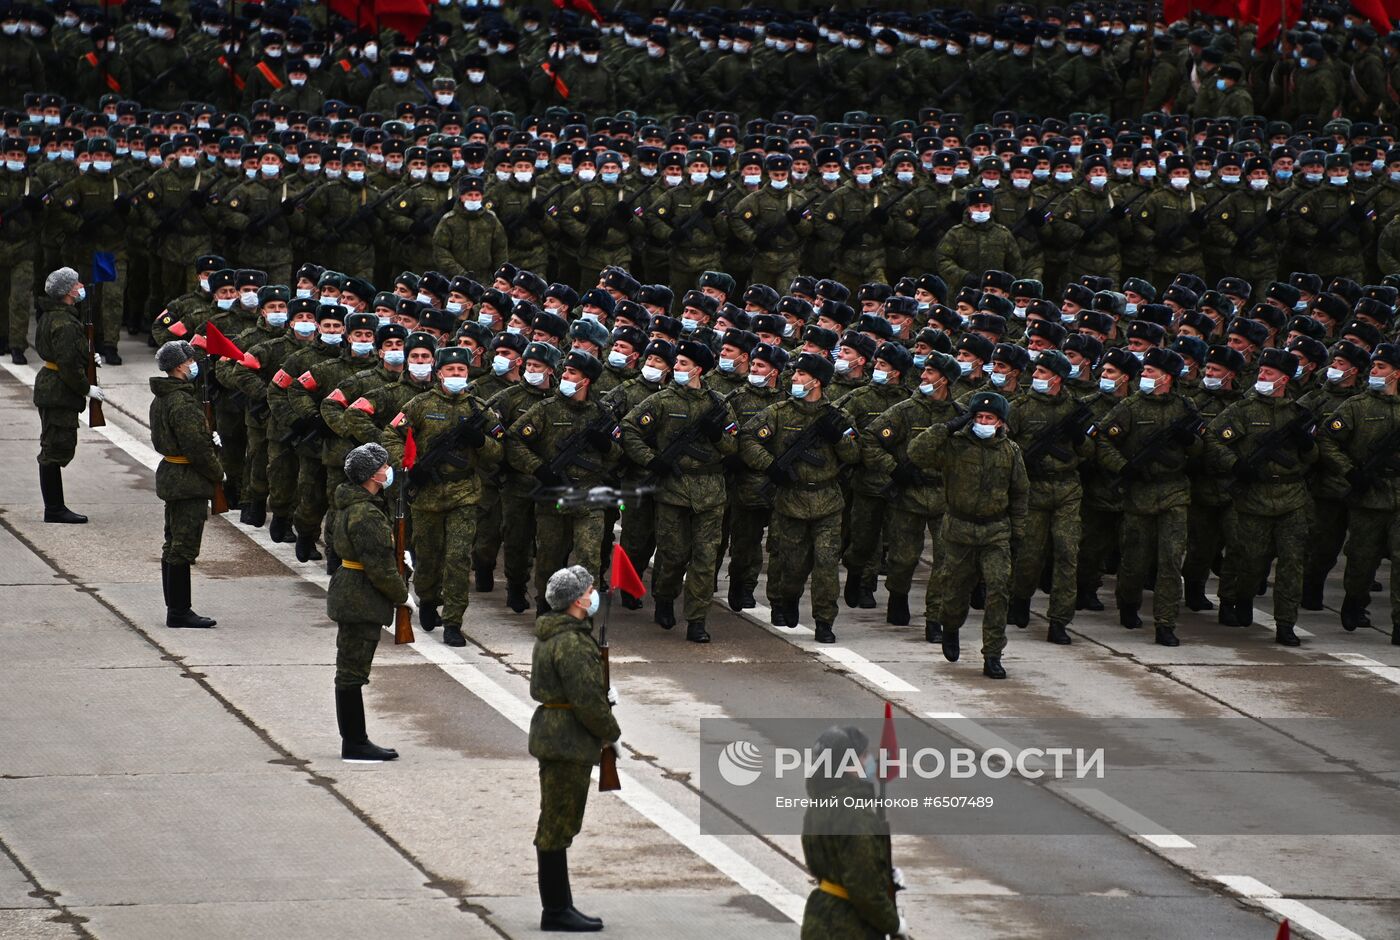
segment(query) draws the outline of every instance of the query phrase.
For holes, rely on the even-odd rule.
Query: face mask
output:
[[[1004,373],[993,372],[989,374],[989,380],[991,384],[997,387],[1004,387],[1007,381],[1007,375]]]
[[[1204,376],[1201,381],[1204,388],[1211,390],[1218,390],[1223,387],[1223,379],[1218,377]]]
[[[1199,181],[1204,182],[1209,181],[1212,171],[1204,169],[1195,169],[1192,173],[1193,177]]]
[[[317,326],[314,322],[302,321],[298,321],[292,325],[293,331],[297,334],[304,337],[308,337],[317,331]]]
[[[450,170],[436,170],[431,173],[432,181],[439,183],[446,183],[450,178]]]
[[[1334,367],[1329,367],[1326,371],[1326,378],[1329,383],[1340,383],[1345,377],[1345,371]]]
[[[1074,175],[1072,171],[1056,171],[1054,175],[1055,182],[1066,183],[1072,182]]]
[[[807,387],[801,384],[794,382],[791,386],[790,392],[793,398],[800,399],[805,398],[808,393]]]
[[[431,363],[410,363],[407,367],[409,374],[415,379],[419,381],[425,381],[431,376],[433,367]]]
[[[745,186],[756,187],[760,185],[762,181],[762,176],[755,174],[746,174],[741,177]]]
[[[1125,316],[1134,316],[1138,309],[1138,304],[1134,302],[1125,302],[1124,312]]]
[[[974,423],[971,427],[973,433],[980,439],[986,440],[995,436],[997,429],[995,425]]]
[[[343,340],[343,334],[321,334],[321,339],[323,343],[332,346],[338,346],[342,344]]]
[[[995,189],[999,187],[1000,179],[982,179],[982,187],[989,189]]]
[[[561,380],[558,386],[558,391],[565,397],[571,397],[578,392],[578,384],[570,380]]]
[[[1148,376],[1144,376],[1139,379],[1139,390],[1148,394],[1154,393],[1157,386],[1157,379]]]
[[[399,366],[403,365],[405,358],[405,352],[402,350],[390,350],[385,352],[384,357],[385,364],[391,366]]]
[[[788,185],[788,180],[771,180],[770,183],[773,189],[777,191],[782,191],[786,189]]]
[[[856,173],[854,176],[856,182],[861,185],[868,185],[872,183],[874,178],[872,173]]]
[[[261,174],[265,177],[269,178],[276,177],[280,172],[280,166],[274,165],[261,165],[259,168]]]
[[[1329,177],[1329,183],[1335,186],[1345,186],[1349,181],[1347,177],[1341,176],[1336,176],[1332,177]]]
[[[839,358],[834,361],[834,372],[841,374],[847,374],[850,372],[851,364],[848,360],[840,359]]]
[[[1189,184],[1190,180],[1182,177],[1174,177],[1169,180],[1169,184],[1174,188],[1180,190],[1184,190]]]
[[[1269,184],[1268,179],[1250,179],[1249,184],[1252,189],[1256,191],[1263,191],[1267,189]]]
[[[580,169],[577,174],[580,181],[583,182],[591,182],[597,175],[595,170],[587,169]]]
[[[1118,384],[1115,380],[1107,378],[1100,378],[1099,383],[1099,388],[1101,392],[1111,394],[1115,392]]]
[[[1315,184],[1321,182],[1324,174],[1313,172],[1305,172],[1303,175],[1304,180],[1309,183]]]
[[[792,338],[795,334],[795,328],[791,322],[784,322],[783,335],[786,338]]]
[[[1238,174],[1221,174],[1220,178],[1221,184],[1231,185],[1235,185],[1239,183],[1241,178]]]
[[[645,381],[655,384],[660,382],[664,375],[663,370],[646,364],[641,370],[641,374]]]
[[[351,347],[352,353],[358,357],[364,357],[370,355],[374,349],[374,343],[372,342],[352,342]]]
[[[958,364],[960,371],[963,376],[967,376],[971,375],[973,368],[972,363],[967,361],[958,360]]]
[[[1371,375],[1368,378],[1368,387],[1373,390],[1380,391],[1386,389],[1387,379],[1379,376]]]
[[[971,221],[974,223],[980,224],[988,222],[991,217],[990,211],[973,210],[970,214]]]
[[[877,370],[872,371],[871,379],[874,384],[883,385],[888,384],[890,373],[886,370]]]
[[[1050,380],[1041,378],[1032,378],[1032,387],[1033,391],[1041,393],[1049,393],[1050,389]]]
[[[15,161],[11,160],[6,162],[6,169],[12,172],[23,172],[26,165],[24,161]]]
[[[365,178],[365,171],[361,170],[352,170],[350,171],[346,171],[346,176],[349,181],[358,183],[363,181]]]
[[[691,380],[692,374],[689,370],[675,370],[673,373],[673,381],[679,386],[687,386]]]
[[[1108,182],[1107,177],[1097,177],[1089,177],[1088,180],[1090,186],[1097,190],[1104,188]]]
[[[288,319],[288,314],[284,313],[266,313],[265,320],[270,327],[276,328],[280,328],[284,327]]]
[[[1021,178],[1012,178],[1011,183],[1014,189],[1023,190],[1028,189],[1031,183],[1031,179]]]
[[[541,387],[546,383],[547,377],[544,373],[534,372],[527,372],[524,376],[527,383],[536,387]]]
[[[837,182],[840,178],[840,172],[823,171],[821,175],[823,181],[828,182]]]
[[[244,307],[251,308],[257,306],[257,293],[254,291],[240,293],[239,300]]]
[[[187,375],[188,380],[194,380],[199,374],[199,363],[196,361],[191,361]]]
[[[595,589],[591,594],[590,600],[586,608],[586,613],[590,616],[595,615],[599,609],[600,605],[600,595]]]
[[[606,184],[610,185],[617,184],[620,174],[616,172],[602,172],[600,175],[601,180]]]
[[[180,155],[177,160],[179,167],[186,169],[194,168],[197,163],[197,158],[194,156]]]
[[[468,387],[468,378],[459,376],[447,377],[442,379],[442,384],[445,391],[453,395],[461,394]]]
[[[1152,179],[1156,177],[1156,167],[1146,166],[1140,169],[1139,172],[1140,177],[1144,179]]]

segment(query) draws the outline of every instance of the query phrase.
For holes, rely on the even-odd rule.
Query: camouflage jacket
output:
[[[812,424],[825,418],[836,428],[845,428],[834,444],[818,435],[808,448],[807,457],[792,464],[798,480],[777,487],[774,497],[774,511],[800,519],[813,519],[841,512],[845,501],[837,481],[843,465],[856,464],[860,457],[859,440],[850,417],[826,399],[814,402],[803,401],[784,396],[753,418],[743,429],[740,442],[745,463],[752,469],[761,472],[786,452],[796,439]]]
[[[457,508],[476,505],[480,500],[482,488],[481,475],[490,471],[501,459],[503,430],[498,413],[467,392],[453,396],[443,390],[440,384],[410,400],[390,422],[381,440],[395,465],[402,466],[405,437],[412,429],[419,462],[431,452],[440,436],[453,431],[460,422],[475,420],[482,411],[486,412],[482,425],[484,440],[480,447],[463,443],[453,449],[448,458],[436,465],[437,478],[418,487],[414,496],[414,505],[428,511],[442,512]]]
[[[893,484],[891,475],[900,464],[911,463],[907,449],[913,439],[935,425],[942,424],[960,415],[964,409],[950,398],[938,400],[920,394],[899,402],[875,418],[863,431],[861,437],[861,453],[866,475],[872,485],[878,484],[882,491]],[[898,487],[896,497],[902,510],[912,510],[928,516],[944,514],[946,506],[941,474],[935,470],[920,470],[922,483]]]
[[[509,431],[518,420],[536,404],[553,394],[551,389],[532,386],[523,380],[507,387],[486,400],[487,406],[499,415],[503,427]],[[533,492],[536,482],[532,477],[510,473],[509,463],[502,459],[494,475],[502,486],[518,496]]]
[[[762,492],[765,476],[749,467],[740,452],[725,459],[729,477],[729,497],[739,506],[769,508],[773,505],[771,495]],[[742,436],[743,430],[755,417],[777,401],[783,393],[779,388],[756,388],[745,382],[730,399],[730,406],[736,417]]]
[[[575,435],[587,435],[581,449],[574,449],[574,459],[562,470],[565,480],[545,485],[593,486],[601,483],[622,455],[616,418],[610,408],[591,395],[581,402],[568,398],[557,392],[535,403],[508,431],[505,442],[506,458],[512,470],[526,478],[533,477],[539,468],[548,464],[566,448],[571,448]],[[600,426],[589,433],[588,429],[595,421]]]
[[[337,623],[375,623],[386,625],[392,621],[395,607],[407,601],[408,588],[397,569],[392,526],[381,495],[371,495],[364,487],[346,482],[339,485],[334,493],[335,511],[329,538],[337,555],[346,560],[359,562],[364,568],[357,570],[342,565],[331,578],[327,595],[327,616]]]
[[[1188,415],[1199,418],[1195,405],[1183,394],[1174,391],[1167,394],[1133,393],[1119,403],[1096,427],[1095,438],[1100,464],[1117,474],[1171,425],[1185,421]],[[1163,438],[1155,458],[1140,466],[1128,482],[1124,503],[1125,511],[1153,514],[1190,505],[1190,485],[1186,472],[1187,462],[1201,453],[1203,446],[1200,435],[1188,435],[1182,432],[1169,439]]]
[[[163,500],[202,499],[213,495],[215,485],[223,480],[223,471],[200,404],[196,398],[194,382],[162,375],[149,379],[153,398],[149,408],[149,424],[153,448],[164,457],[182,458],[189,463],[162,460],[156,471],[157,496]]]
[[[865,431],[877,419],[890,408],[909,397],[908,389],[903,383],[878,385],[873,383],[863,384],[845,395],[835,400],[834,404],[851,418],[858,434]],[[889,481],[887,473],[869,467],[862,462],[856,468],[850,485],[854,491],[873,496],[878,495]]]
[[[671,466],[658,472],[657,502],[688,507],[695,512],[724,505],[726,492],[723,470],[724,458],[737,452],[737,424],[732,409],[725,403],[722,418],[713,424],[718,431],[717,437],[690,426],[702,420],[724,398],[704,388],[694,389],[673,384],[646,398],[623,417],[623,447],[633,464],[653,470],[652,461],[680,435],[689,434],[692,440]]]
[[[343,467],[345,457],[355,445],[368,441],[355,441],[348,435],[345,419],[351,404],[360,400],[363,395],[378,388],[398,385],[400,373],[390,371],[378,360],[375,365],[360,370],[343,379],[319,402],[319,412],[333,434],[323,442],[322,461],[332,472]]]
[[[355,446],[380,440],[384,429],[412,398],[432,389],[432,381],[418,383],[406,369],[395,380],[380,384],[368,385],[359,391],[359,397],[351,399],[339,418],[340,428],[336,431]]]
[[[282,364],[298,351],[308,348],[310,341],[299,341],[293,331],[286,329],[283,333],[252,346],[248,351],[258,363],[257,369],[245,363],[235,364],[227,385],[238,390],[249,403],[250,413],[254,418],[266,406],[268,413],[266,417],[269,437],[279,436],[286,431],[291,410],[286,406],[285,389],[277,386],[279,408],[273,408],[274,378],[279,374]]]
[[[808,783],[809,795],[820,802],[805,811],[801,841],[806,864],[813,878],[840,886],[848,896],[843,899],[814,887],[807,903],[802,933],[804,937],[841,938],[891,936],[899,929],[900,917],[893,897],[889,828],[872,809],[861,808],[857,801],[874,799],[874,786],[864,779],[844,777],[829,780],[813,778]]]
[[[990,544],[1003,539],[1019,540],[1027,513],[1030,484],[1020,449],[1001,428],[991,439],[983,440],[975,436],[967,426],[953,433],[943,424],[935,424],[913,438],[909,445],[909,457],[921,470],[939,472],[942,476],[947,507],[943,532],[947,541],[965,544]]]
[[[1267,437],[1309,413],[1297,401],[1286,397],[1263,397],[1252,391],[1230,406],[1209,423],[1205,440],[1210,468],[1223,475],[1233,475],[1241,484],[1234,499],[1234,509],[1244,513],[1266,516],[1284,515],[1307,507],[1311,504],[1307,481],[1309,467],[1318,460],[1312,419],[1281,441],[1246,474],[1245,469]]]
[[[1353,472],[1378,453],[1378,446],[1385,437],[1400,427],[1400,397],[1368,389],[1350,398],[1334,411],[1325,423],[1325,429],[1319,440],[1325,474],[1322,495],[1333,498],[1346,498],[1352,508],[1393,512],[1400,508],[1400,449],[1392,446],[1379,470],[1363,481]]]
[[[46,364],[54,363],[58,369],[42,368],[36,375],[32,400],[37,407],[81,411],[86,405],[86,397],[90,387],[86,377],[90,355],[83,322],[79,318],[76,307],[41,297],[37,304],[39,314],[35,336],[35,349]]]
[[[598,763],[602,745],[619,740],[620,730],[607,699],[600,650],[592,632],[591,619],[577,619],[564,612],[552,612],[538,617],[530,681],[531,698],[541,703],[533,715],[528,739],[530,754],[541,761],[559,761],[591,765]]]
[[[1078,468],[1083,463],[1094,458],[1094,445],[1084,432],[1088,425],[1087,419],[1077,433],[1060,433],[1057,438],[1034,464],[1028,463],[1026,469],[1031,482],[1030,506],[1037,509],[1053,509],[1063,501],[1080,498],[1082,492]],[[1038,438],[1069,417],[1080,404],[1066,392],[1053,396],[1031,390],[1016,398],[1012,404],[1007,423],[1007,432],[1024,453]]]

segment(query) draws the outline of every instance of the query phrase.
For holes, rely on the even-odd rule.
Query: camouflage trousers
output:
[[[729,528],[729,560],[728,575],[731,585],[737,585],[749,592],[756,588],[764,559],[764,534],[770,523],[772,512],[770,507],[748,507],[735,503],[730,505]]]
[[[1182,593],[1181,569],[1187,542],[1187,507],[1181,506],[1153,514],[1123,513],[1121,540],[1123,552],[1118,574],[1116,596],[1120,607],[1140,608],[1146,580],[1155,560],[1156,576],[1153,598],[1153,615],[1156,626],[1175,628],[1177,623]]]
[[[536,531],[536,503],[529,495],[503,489],[501,493],[501,515],[504,550],[504,571],[508,584],[522,588],[529,582],[535,553]]]
[[[63,409],[39,408],[41,423],[39,463],[45,465],[67,466],[75,456],[78,436],[79,412]]]
[[[535,847],[542,851],[559,851],[568,849],[581,829],[589,791],[591,787],[591,765],[571,762],[541,760],[539,764],[540,794],[540,810],[534,842]]]
[[[877,583],[883,549],[885,522],[889,511],[893,508],[889,501],[878,496],[853,490],[848,501],[849,517],[846,528],[847,540],[842,562],[850,572],[858,574],[861,587],[873,590]]]
[[[368,684],[373,659],[383,628],[380,624],[364,622],[345,622],[337,624],[335,688],[350,688]]]
[[[1273,587],[1273,616],[1276,623],[1282,625],[1296,625],[1308,542],[1308,509],[1302,508],[1279,516],[1266,516],[1234,511],[1230,526],[1220,593],[1221,601],[1252,605],[1256,588],[1267,575],[1271,561],[1277,558]]]
[[[980,579],[986,586],[986,598],[982,621],[982,653],[983,657],[1000,656],[1006,645],[1006,624],[1011,573],[1011,554],[1009,538],[984,544],[974,544],[946,541],[946,531],[943,546],[943,585],[945,589],[941,620],[945,630],[959,630],[966,620],[972,593]]]
[[[246,420],[246,410],[222,400],[215,407],[215,420],[221,442],[219,457],[225,473],[225,479],[241,490],[243,484],[248,443]]]
[[[190,564],[197,560],[200,551],[204,526],[209,513],[209,500],[204,498],[168,500],[164,505],[164,540],[162,548],[162,561],[171,564]]]
[[[1188,510],[1187,539],[1187,548],[1182,567],[1183,580],[1185,584],[1206,584],[1212,568],[1226,543],[1226,532],[1232,525],[1233,507],[1229,504],[1219,506],[1193,502]],[[1223,596],[1224,579],[1222,571],[1221,587]]]
[[[1327,499],[1317,499],[1314,504],[1309,534],[1307,558],[1305,562],[1305,582],[1323,583],[1335,565],[1345,543],[1349,518],[1348,505],[1342,501]]]
[[[926,534],[929,538],[931,564],[924,599],[924,617],[926,621],[940,622],[944,597],[943,574],[942,514],[925,515],[892,505],[886,519],[885,535],[888,545],[887,570],[885,585],[890,594],[908,594],[911,589],[914,571],[921,557]]]
[[[723,506],[699,511],[658,501],[656,505],[656,561],[652,587],[654,596],[657,600],[672,600],[684,593],[684,618],[688,621],[705,622],[714,591],[723,514]]]
[[[502,529],[502,498],[500,488],[491,483],[483,481],[481,496],[477,506],[477,522],[473,553],[473,568],[494,571],[503,540]]]
[[[268,498],[268,445],[265,421],[259,421],[247,415],[244,422],[244,430],[246,445],[240,491],[245,501]]]
[[[475,535],[476,507],[468,504],[443,511],[431,511],[412,506],[413,538],[413,553],[416,565],[414,576],[418,597],[424,606],[440,606],[443,624],[460,626],[470,602],[471,568],[471,553]]]
[[[1122,513],[1096,508],[1081,504],[1081,535],[1077,567],[1077,577],[1081,589],[1096,590],[1101,583],[1102,576],[1112,557],[1119,552]]]
[[[786,291],[787,287],[800,272],[800,254],[795,251],[788,253],[776,253],[762,252],[755,255],[751,277],[751,283],[765,284],[776,287],[780,292]]]
[[[269,435],[267,440],[266,489],[270,511],[277,516],[292,515],[297,505],[297,483],[299,472],[299,462],[295,451],[273,435]]]
[[[558,570],[572,564],[584,566],[598,584],[602,542],[603,514],[602,509],[562,513],[547,507],[540,507],[536,513],[535,589],[538,598],[544,598],[549,578]]]
[[[6,330],[4,335],[8,338],[8,345],[1,352],[8,352],[9,348],[25,349],[28,345],[28,333],[34,298],[32,287],[34,276],[34,264],[32,258],[23,258],[6,265],[0,265],[0,302],[5,303],[5,316]]]
[[[639,575],[645,574],[656,548],[656,502],[649,496],[638,496],[621,514],[621,544]]]
[[[1081,498],[1065,498],[1052,508],[1032,508],[1028,511],[1021,540],[1014,555],[1010,596],[1019,600],[1027,600],[1033,595],[1048,560],[1051,566],[1051,586],[1046,617],[1053,622],[1067,624],[1073,619],[1078,584],[1077,571],[1079,547],[1081,536]]]
[[[830,623],[834,622],[838,613],[839,573],[841,538],[841,523],[839,515],[804,520],[775,511],[772,516],[769,539],[773,547],[773,562],[769,570],[769,595],[777,602],[795,602],[801,597],[809,571],[811,580],[811,603],[814,620]]]
[[[1370,586],[1382,559],[1388,554],[1394,565],[1400,557],[1400,523],[1395,513],[1382,510],[1363,509],[1352,513],[1345,547],[1346,563],[1344,578],[1345,595],[1349,598],[1358,598],[1364,603],[1368,602]],[[1389,580],[1392,622],[1400,626],[1400,579],[1393,571]]]
[[[297,453],[298,469],[293,519],[297,534],[314,538],[319,536],[323,520],[328,507],[326,469],[319,455],[310,456]]]

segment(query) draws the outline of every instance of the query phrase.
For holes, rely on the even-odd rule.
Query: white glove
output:
[[[93,354],[93,360],[96,367],[100,367],[104,365],[105,361],[101,353],[95,352]]]
[[[106,396],[104,391],[99,385],[91,385],[87,396],[93,400],[100,402],[106,401]]]
[[[622,757],[622,748],[621,739],[619,738],[604,746],[611,748],[618,757]]]
[[[212,439],[213,443],[216,448],[220,448],[222,447],[220,434],[215,430],[212,434]]]
[[[617,693],[614,687],[609,686],[607,693],[607,701],[610,706],[616,706],[618,703],[618,698]]]
[[[418,604],[410,592],[403,606],[408,607],[411,611],[417,612],[419,608]]]
[[[901,938],[907,937],[909,928],[905,916],[901,913],[899,916],[899,922],[897,930],[893,936]]]
[[[892,882],[897,890],[904,890],[906,885],[902,869],[895,865],[892,869]]]

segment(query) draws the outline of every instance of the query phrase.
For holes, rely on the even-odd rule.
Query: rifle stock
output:
[[[217,429],[214,415],[210,382],[213,371],[213,360],[211,356],[208,368],[203,373],[205,377],[203,385],[204,394],[202,404],[206,421],[206,426],[210,433],[214,433]],[[215,515],[227,513],[229,508],[222,481],[215,483],[213,493],[211,497],[211,515]]]
[[[96,328],[92,313],[91,307],[85,304],[85,329],[89,355],[86,368],[87,380],[90,386],[98,385],[96,366],[96,340],[95,336]],[[88,425],[92,428],[104,427],[106,422],[101,402],[95,399],[89,398],[88,413]],[[99,290],[99,285],[94,285],[94,291]]]
[[[621,790],[621,784],[616,765],[617,755],[614,744],[608,743],[603,746],[600,753],[599,768],[599,792],[607,792]],[[603,623],[600,628],[598,644],[601,656],[604,689],[611,688],[610,673],[609,646],[607,638],[607,622],[611,607],[612,589],[605,593],[605,607]]]
[[[400,482],[394,532],[394,548],[397,568],[401,577],[406,577],[406,506],[407,474],[405,470],[404,479]],[[411,621],[411,608],[405,604],[397,607],[395,615],[395,645],[411,644],[416,640]]]

